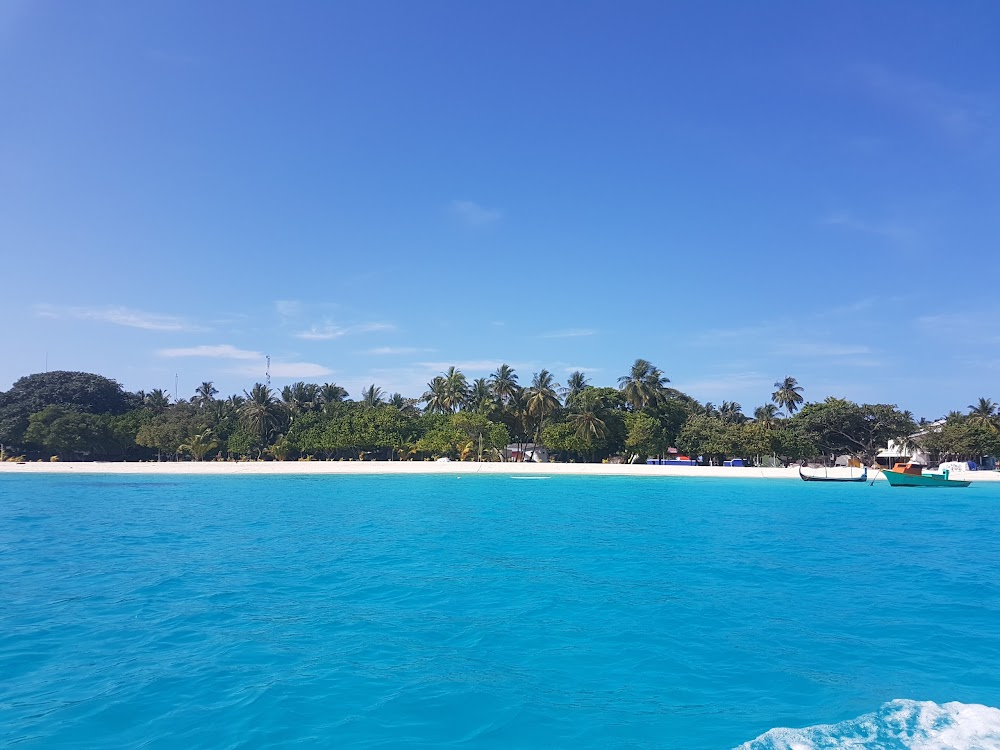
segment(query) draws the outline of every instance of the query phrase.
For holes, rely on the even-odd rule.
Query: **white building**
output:
[[[505,460],[516,462],[532,462],[545,463],[549,462],[549,455],[546,447],[532,443],[512,443],[507,446],[504,452]]]
[[[900,444],[893,440],[889,440],[886,448],[881,450],[876,456],[876,460],[883,459],[879,462],[891,468],[894,463],[907,461],[928,466],[931,462],[931,456],[918,447],[921,439],[930,432],[936,431],[945,424],[945,419],[926,424],[918,431],[910,435]]]

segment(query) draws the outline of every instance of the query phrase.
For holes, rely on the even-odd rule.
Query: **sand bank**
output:
[[[361,474],[438,474],[446,475],[493,474],[536,476],[575,475],[608,476],[737,478],[798,480],[797,468],[763,468],[688,466],[673,467],[640,465],[567,463],[534,464],[518,463],[433,462],[415,461],[400,462],[356,461],[261,461],[225,462],[207,461],[203,462],[56,462],[0,463],[0,474],[68,473],[91,474],[203,475],[328,475]],[[1000,472],[984,471],[980,472],[953,472],[951,477],[978,481],[1000,481]],[[848,476],[845,469],[830,470],[830,476]],[[869,478],[876,478],[876,472],[869,470]]]

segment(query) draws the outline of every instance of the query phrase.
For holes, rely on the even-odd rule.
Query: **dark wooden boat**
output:
[[[817,476],[811,476],[803,474],[801,466],[799,468],[799,476],[803,481],[822,482],[863,482],[867,481],[867,467],[865,467],[862,473],[859,477],[849,477],[845,478],[839,477]]]

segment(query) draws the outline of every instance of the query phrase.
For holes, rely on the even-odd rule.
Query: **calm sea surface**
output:
[[[420,747],[521,748],[733,748],[777,727],[804,727],[862,719],[891,735],[894,706],[912,723],[934,722],[987,738],[954,747],[1000,748],[1000,712],[973,705],[1000,706],[1000,483],[953,491],[806,484],[796,481],[566,477],[538,480],[469,475],[460,476],[196,477],[0,476],[0,746],[97,748]],[[772,733],[752,747],[793,747]],[[910,747],[907,738],[870,747]]]

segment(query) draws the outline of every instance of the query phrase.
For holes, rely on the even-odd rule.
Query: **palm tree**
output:
[[[920,448],[920,437],[905,433],[891,439],[900,454],[911,458]],[[900,414],[903,418],[915,424],[912,412],[907,409]]]
[[[204,381],[196,390],[195,395],[191,400],[201,408],[205,408],[214,401],[214,397],[218,392],[211,381]]]
[[[505,414],[508,418],[512,436],[521,450],[523,461],[523,445],[528,441],[528,437],[531,427],[528,406],[528,388],[518,388],[511,400],[507,405]]]
[[[549,371],[544,369],[535,374],[531,386],[526,389],[526,408],[528,415],[536,420],[535,443],[539,443],[541,431],[546,417],[558,410],[560,403],[556,391],[559,386]]]
[[[450,413],[450,409],[446,397],[446,385],[444,377],[440,376],[435,376],[427,385],[428,390],[422,395],[421,400],[426,402],[425,412],[433,414],[437,413],[441,414]]]
[[[977,405],[969,405],[969,422],[975,424],[987,427],[994,431],[997,431],[997,417],[998,405],[988,398],[980,397]]]
[[[279,424],[279,403],[270,388],[260,383],[256,383],[250,392],[244,391],[246,399],[239,408],[240,417],[247,431],[256,438],[258,445],[258,458],[273,429]]]
[[[787,375],[783,380],[774,383],[775,391],[772,395],[772,400],[778,407],[783,408],[789,415],[793,415],[803,401],[804,400],[801,394],[803,388],[799,386],[795,378]]]
[[[213,400],[206,409],[208,420],[210,426],[217,429],[236,412],[236,408],[231,404],[230,400]]]
[[[362,390],[362,403],[367,406],[374,407],[383,404],[383,390],[372,383],[369,388]]]
[[[467,403],[469,389],[466,376],[453,365],[443,374],[444,384],[444,401],[450,412],[456,412]]]
[[[469,440],[456,446],[459,452],[459,460],[465,462],[475,447],[475,441]]]
[[[662,394],[664,401],[678,401],[687,411],[692,412],[697,410],[699,406],[699,402],[689,395],[671,387],[666,387],[662,389]]]
[[[319,387],[318,398],[319,402],[325,406],[331,404],[343,402],[349,395],[347,391],[342,387],[334,383],[326,383]]]
[[[514,370],[506,364],[503,364],[488,378],[493,394],[503,407],[507,407],[516,399],[519,391],[521,390],[518,384],[518,378]]]
[[[286,435],[282,434],[276,437],[274,443],[268,448],[268,452],[276,461],[285,461],[292,449],[291,441]]]
[[[593,461],[593,440],[602,439],[607,435],[607,424],[597,415],[598,403],[585,389],[574,401],[580,410],[570,415],[568,419],[569,423],[575,427],[575,435],[591,449],[589,457]]]
[[[740,404],[736,402],[723,401],[719,411],[719,415],[723,422],[730,424],[740,424],[746,421],[746,417],[742,412],[742,408]]]
[[[321,405],[319,385],[312,383],[296,383],[296,393],[297,399],[304,411],[311,411],[318,408]]]
[[[756,408],[754,414],[754,419],[766,429],[769,430],[773,428],[777,419],[780,418],[781,414],[777,406],[773,404],[766,404]]]
[[[170,404],[170,397],[168,393],[161,389],[154,389],[144,397],[145,405],[155,412],[160,413],[167,409]]]
[[[293,413],[297,413],[311,411],[320,404],[320,387],[313,383],[308,384],[300,381],[283,388],[281,394],[282,400]]]
[[[195,461],[202,461],[207,453],[217,447],[218,442],[213,438],[211,430],[206,429],[202,433],[192,436],[186,444],[182,444],[178,446],[178,452],[188,452]]]
[[[470,408],[481,414],[488,414],[493,411],[496,403],[489,384],[486,378],[479,378],[474,380],[468,392],[467,401]]]
[[[619,378],[618,383],[626,399],[633,409],[640,409],[657,404],[663,400],[663,390],[670,381],[662,372],[648,361],[643,359],[637,359],[633,364],[629,374]]]
[[[715,418],[720,417],[719,411],[716,407],[712,402],[706,402],[702,408],[700,409],[705,416]]]
[[[602,420],[591,409],[587,409],[570,415],[569,421],[576,429],[575,433],[577,437],[589,444],[592,439],[601,439],[605,437],[607,432],[607,428],[606,423]]]
[[[566,386],[562,391],[563,401],[568,406],[589,386],[589,382],[585,375],[580,371],[574,371],[568,378]]]
[[[418,400],[404,397],[401,393],[396,392],[390,395],[386,402],[386,404],[395,408],[403,414],[410,416],[416,416],[419,412],[415,406]]]

